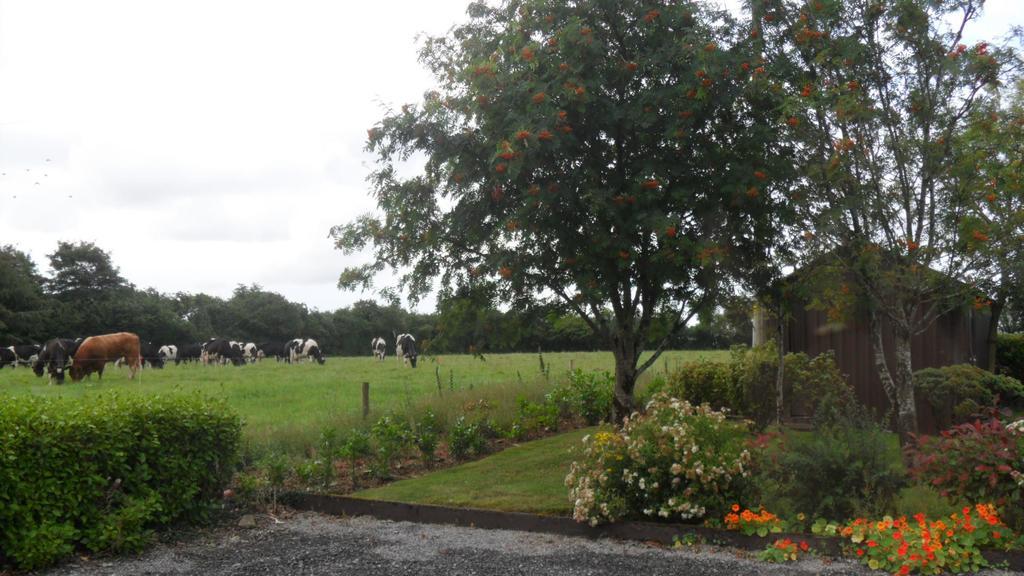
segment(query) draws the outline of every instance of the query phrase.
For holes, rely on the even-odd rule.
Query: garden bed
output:
[[[576,521],[566,516],[548,515],[373,500],[361,498],[292,492],[283,496],[282,501],[293,508],[339,516],[368,516],[385,520],[463,526],[485,529],[499,529],[595,538],[612,538],[671,546],[678,542],[728,546],[751,551],[762,551],[767,543],[778,538],[789,538],[795,541],[806,541],[812,549],[825,556],[839,556],[848,541],[837,537],[779,533],[767,538],[745,535],[737,532],[694,525],[627,521],[593,527]],[[1024,570],[1024,552],[1008,552],[991,550],[982,553],[991,564],[1019,571]]]

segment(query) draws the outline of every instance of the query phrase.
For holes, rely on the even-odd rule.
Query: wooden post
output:
[[[367,418],[369,414],[370,405],[369,388],[369,382],[362,382],[362,415],[363,419]]]
[[[440,366],[436,364],[435,369],[435,377],[439,396],[443,395],[442,394],[442,387],[439,370],[440,370]]]
[[[574,372],[574,359],[570,359],[570,372]]]

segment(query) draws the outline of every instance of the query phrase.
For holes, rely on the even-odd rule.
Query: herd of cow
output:
[[[230,364],[238,366],[270,358],[290,363],[297,363],[304,360],[317,362],[322,365],[326,360],[317,342],[312,339],[296,338],[286,342],[247,343],[218,338],[195,344],[156,346],[150,342],[142,341],[133,333],[123,332],[75,339],[54,338],[41,345],[16,345],[0,349],[0,367],[30,366],[38,377],[48,372],[51,381],[63,383],[66,370],[75,382],[96,373],[100,379],[108,362],[124,363],[128,366],[130,380],[144,364],[159,369],[172,360],[175,364],[196,362],[204,364]],[[415,369],[418,356],[414,337],[409,334],[396,335],[396,355]],[[371,346],[373,356],[384,361],[387,349],[386,341],[379,337],[373,339]]]

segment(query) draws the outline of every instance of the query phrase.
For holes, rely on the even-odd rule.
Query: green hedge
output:
[[[924,398],[931,404],[937,427],[942,430],[974,419],[985,409],[993,406],[998,395],[1001,405],[1017,407],[1024,405],[1024,387],[1019,380],[1008,376],[998,375],[969,364],[959,364],[936,368],[925,368],[914,373],[915,392],[919,398]]]
[[[999,373],[1024,381],[1024,333],[1015,333],[1013,334],[998,334],[996,344],[996,361]]]
[[[232,476],[240,438],[241,419],[222,402],[198,395],[155,397],[110,394],[81,399],[0,398],[0,566],[6,560],[27,569],[45,566],[81,547],[93,552],[137,550],[146,544],[153,528],[178,520],[201,521]]]
[[[669,375],[668,380],[651,385],[649,393],[662,391],[695,404],[708,404],[717,409],[727,408],[732,412],[752,419],[761,428],[774,421],[776,413],[776,382],[778,361],[777,350],[773,342],[753,348],[738,345],[732,348],[729,362],[698,361],[685,363]],[[862,416],[853,391],[840,371],[831,351],[812,358],[803,353],[786,354],[784,358],[784,413],[791,414],[797,406],[823,424],[850,415]]]

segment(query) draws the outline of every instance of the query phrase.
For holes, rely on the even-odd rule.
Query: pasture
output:
[[[497,412],[515,406],[516,397],[540,398],[571,366],[585,370],[613,370],[613,358],[610,352],[544,353],[543,358],[550,378],[542,377],[539,354],[486,355],[485,360],[468,355],[422,356],[416,370],[403,366],[400,360],[391,355],[382,363],[371,357],[332,357],[322,366],[312,363],[291,365],[270,360],[239,367],[172,363],[162,370],[144,369],[140,378],[129,382],[126,369],[108,366],[102,381],[94,379],[60,386],[49,384],[46,378],[38,378],[27,368],[0,370],[0,402],[16,402],[19,396],[32,395],[80,397],[111,391],[144,394],[178,394],[199,391],[226,400],[244,419],[243,435],[247,457],[258,457],[270,451],[300,456],[316,443],[324,430],[332,428],[341,431],[362,425],[361,382],[370,382],[370,420],[386,413],[414,413],[429,408],[446,421],[469,405],[479,405],[480,399]],[[649,378],[684,361],[700,358],[725,360],[726,351],[668,351],[641,379],[641,387]]]

